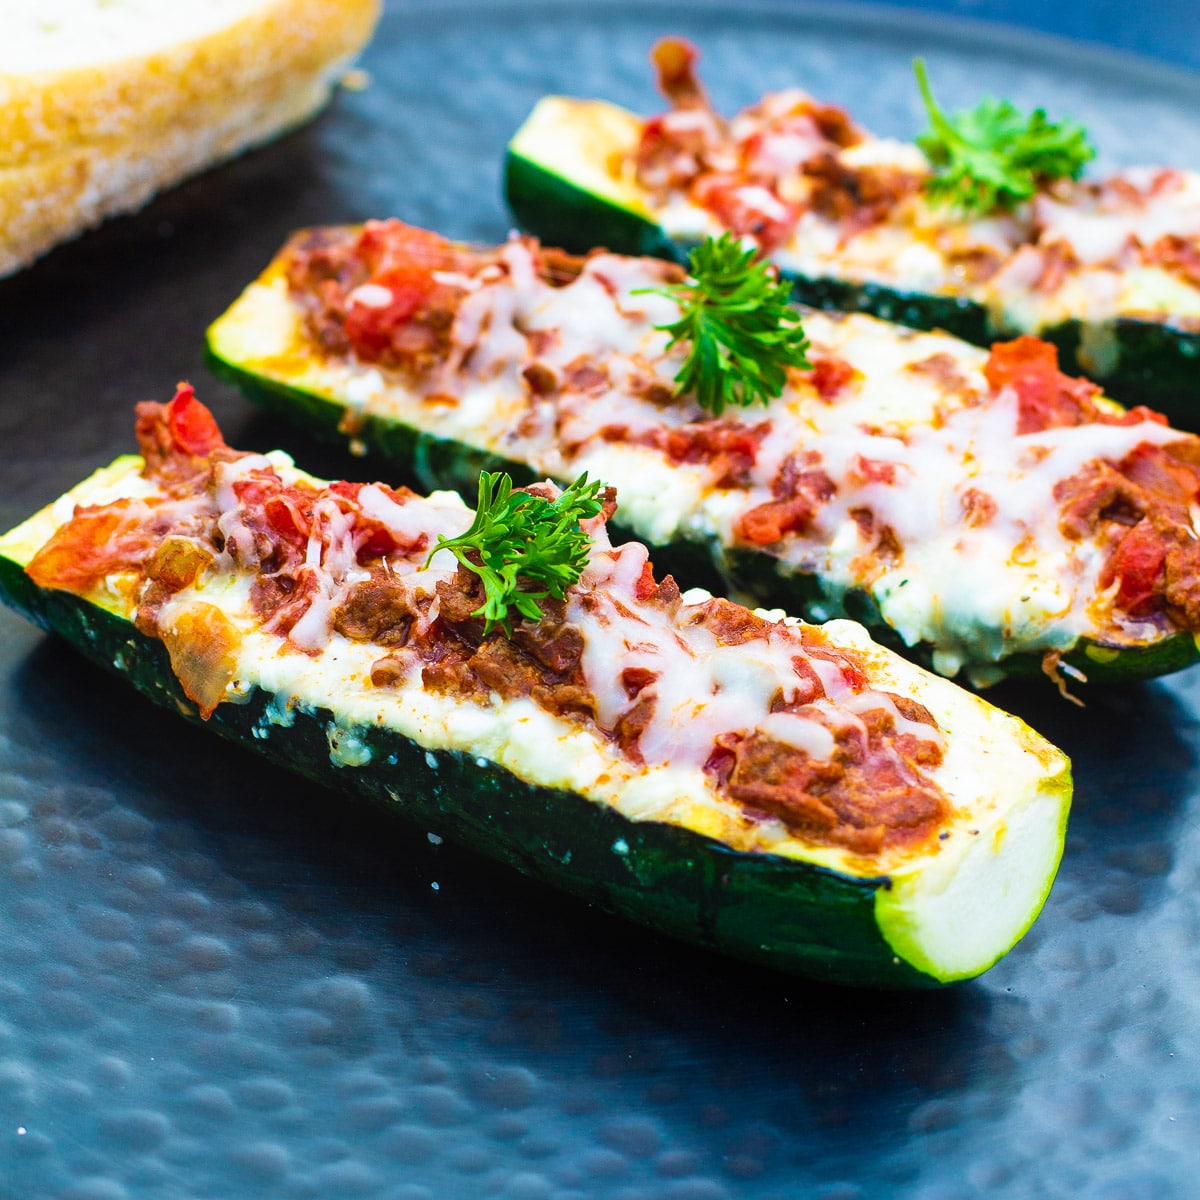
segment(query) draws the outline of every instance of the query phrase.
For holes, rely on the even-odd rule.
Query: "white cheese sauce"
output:
[[[678,315],[674,301],[660,294],[661,265],[602,253],[587,260],[577,280],[555,288],[536,277],[528,245],[515,240],[504,250],[509,272],[486,281],[468,296],[454,329],[457,368],[441,371],[416,389],[395,378],[365,402],[370,411],[531,464],[538,474],[569,480],[584,470],[618,488],[621,521],[651,543],[693,540],[737,543],[740,519],[771,499],[781,467],[791,455],[828,475],[834,490],[808,527],[767,548],[788,568],[820,575],[832,597],[858,587],[872,594],[886,622],[909,644],[924,642],[941,648],[940,666],[952,674],[963,663],[986,664],[1018,651],[1065,649],[1084,636],[1155,636],[1151,628],[1113,611],[1098,582],[1105,557],[1094,538],[1068,539],[1059,531],[1055,487],[1094,460],[1118,461],[1141,443],[1164,444],[1186,436],[1151,422],[1127,426],[1093,424],[1018,435],[1016,398],[1008,390],[993,396],[982,371],[989,354],[946,335],[899,329],[869,317],[805,313],[811,360],[836,359],[854,369],[850,383],[828,400],[799,378],[771,405],[726,413],[725,422],[760,427],[756,459],[736,481],[720,480],[710,463],[673,460],[665,444],[672,432],[710,419],[690,401],[657,402],[646,395],[649,383],[670,387],[684,355],[659,328]],[[303,384],[331,396],[379,371],[310,358]],[[535,398],[522,375],[534,363],[554,373],[558,391]],[[982,494],[994,511],[987,520],[968,524],[969,494]],[[873,541],[881,525],[889,528],[900,553],[881,559]],[[580,367],[594,373],[588,387],[572,387],[567,376]],[[429,404],[427,395],[450,392],[456,404]],[[867,533],[855,516],[870,511],[876,533]]]
[[[730,152],[736,165],[752,159],[755,179],[768,179],[774,191],[751,181],[737,189],[738,203],[770,220],[787,219],[776,196],[801,202],[799,214],[783,242],[770,250],[771,259],[786,270],[812,278],[831,277],[882,284],[902,291],[962,297],[983,304],[997,330],[1036,333],[1073,317],[1099,322],[1125,316],[1193,325],[1200,317],[1200,280],[1163,265],[1156,247],[1162,238],[1177,238],[1196,246],[1200,233],[1200,173],[1134,166],[1099,181],[1061,181],[1011,213],[970,216],[927,202],[918,191],[898,197],[883,219],[863,226],[803,205],[811,184],[803,169],[805,161],[793,137],[783,138],[771,124],[805,96],[789,91],[771,95],[730,122]],[[918,146],[860,132],[864,139],[849,148],[825,141],[821,153],[848,171],[890,167],[918,180],[929,175],[929,163]],[[648,204],[667,235],[686,244],[722,232],[721,220],[680,188],[667,191]],[[995,257],[994,272],[979,271],[971,261]],[[1049,271],[1050,256],[1066,257]]]

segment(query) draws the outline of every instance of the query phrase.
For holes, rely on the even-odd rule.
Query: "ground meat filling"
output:
[[[478,576],[461,565],[453,577],[437,582],[438,614],[434,621],[422,624],[422,632],[412,643],[419,658],[422,682],[428,689],[488,703],[493,693],[504,700],[526,697],[557,717],[572,713],[590,717],[594,711],[594,698],[586,686],[581,668],[583,638],[578,628],[565,620],[565,603],[551,598],[541,603],[544,616],[541,621],[515,620],[511,639],[498,630],[485,635],[483,618],[474,615],[484,604],[484,591]]]
[[[596,698],[588,688],[582,666],[584,633],[566,618],[566,603],[548,599],[541,622],[516,621],[511,639],[498,630],[485,634],[483,619],[476,615],[485,600],[480,578],[461,564],[454,575],[437,581],[434,594],[422,593],[375,561],[369,578],[351,585],[333,615],[332,628],[352,640],[370,642],[389,651],[372,666],[375,686],[394,686],[418,669],[424,688],[483,705],[525,697],[552,714],[596,725]],[[773,816],[799,836],[868,854],[891,844],[924,841],[949,815],[948,800],[924,773],[942,759],[936,742],[896,728],[896,712],[909,722],[934,726],[931,716],[914,701],[888,695],[892,708],[869,709],[848,725],[831,725],[837,750],[831,760],[819,760],[758,731],[721,734],[707,768],[720,792],[744,807],[751,819]],[[275,533],[280,548],[263,559],[273,570],[258,578],[256,600],[281,633],[294,624],[310,601],[286,534],[267,521],[247,522]],[[827,697],[811,658],[835,663],[849,685],[861,690],[868,680],[849,656],[825,646],[815,635],[802,640],[794,661],[795,685],[772,698],[770,709],[812,715],[811,705]],[[642,762],[638,740],[655,716],[654,675],[643,667],[624,671],[620,680],[630,703],[605,732],[628,759]],[[720,646],[737,646],[765,637],[774,624],[740,606],[717,599],[687,613],[684,623],[705,625]],[[675,617],[681,605],[678,589],[670,577],[657,582],[647,566],[635,589],[640,602]],[[281,578],[293,582],[277,595]]]
[[[425,386],[436,367],[451,363],[456,314],[480,283],[503,280],[510,269],[502,248],[474,251],[393,219],[353,229],[310,231],[293,241],[288,277],[317,345],[398,369]],[[685,422],[631,420],[618,405],[614,421],[568,423],[557,436],[559,451],[570,459],[590,438],[648,446],[674,465],[704,467],[707,486],[746,492],[746,505],[730,522],[736,540],[782,554],[798,539],[819,538],[824,511],[836,498],[857,525],[863,550],[853,563],[865,588],[902,559],[906,548],[872,496],[859,503],[854,493],[896,483],[894,464],[857,455],[835,480],[818,450],[799,447],[779,459],[766,492],[760,461],[773,421],[722,416]],[[1130,618],[1195,627],[1198,602],[1190,508],[1200,481],[1184,443],[1165,452],[1145,444],[1126,464],[1096,460],[1056,487],[1061,531],[1074,541],[1098,536],[1105,558],[1099,581],[1111,606],[1111,636],[1119,638]],[[1131,425],[1165,419],[1142,407],[1115,412],[1092,382],[1061,373],[1053,344],[1027,336],[993,345],[981,372],[990,395],[964,375],[961,364],[948,354],[935,354],[907,368],[965,406],[994,402],[1006,392],[1015,396],[1018,437],[1085,425]],[[653,406],[675,404],[673,390],[654,372],[637,367],[619,384],[605,362],[588,353],[551,367],[538,359],[539,346],[553,331],[533,330],[525,335],[532,358],[521,367],[529,399],[530,438],[540,434],[549,409],[561,413],[621,389]],[[286,633],[311,601],[314,583],[303,559],[308,530],[302,503],[275,496],[261,516],[291,544],[287,554],[275,543],[274,558],[255,587],[256,603]],[[149,424],[143,439],[148,459],[186,493],[207,452],[224,453],[194,406],[183,405],[169,427]],[[678,124],[707,139],[732,136],[725,126],[693,119],[711,112],[694,76],[695,54],[683,45],[662,49],[661,66],[680,105]],[[811,369],[791,372],[790,383],[797,393],[832,408],[855,399],[864,381],[854,365],[835,355],[814,353]],[[535,274],[553,288],[577,281],[587,260],[530,244]],[[972,487],[961,496],[962,522],[966,528],[984,528],[1000,515],[995,497]],[[821,138],[852,145],[852,134],[828,113],[805,110],[805,119]],[[1163,467],[1164,483],[1129,476],[1129,464],[1145,466],[1147,455]],[[829,160],[814,158],[812,169],[832,187]],[[465,367],[476,347],[454,344]],[[487,327],[466,322],[483,344]],[[759,142],[754,153],[768,155],[769,145]]]
[[[1133,425],[1146,421],[1166,425],[1166,417],[1141,406],[1115,413],[1095,403],[1102,389],[1084,378],[1067,376],[1058,370],[1058,350],[1052,343],[1030,336],[1023,336],[1014,340],[994,344],[982,371],[988,383],[996,393],[1007,386],[1018,395],[1018,435],[1041,432],[1048,429],[1089,424]]]
[[[842,153],[869,140],[842,108],[821,104],[795,88],[771,93],[727,120],[714,110],[698,77],[696,48],[680,38],[666,38],[655,46],[651,58],[660,90],[671,110],[646,119],[628,165],[653,206],[665,209],[682,200],[710,213],[721,227],[754,240],[765,254],[805,236],[808,215],[831,227],[841,248],[865,231],[887,223],[936,246],[946,269],[944,288],[970,294],[1017,263],[1033,271],[1015,270],[1023,282],[1007,286],[1048,295],[1058,292],[1067,281],[1098,267],[1119,272],[1140,264],[1165,270],[1189,288],[1200,288],[1200,250],[1187,175],[1173,168],[1136,169],[1103,180],[1061,181],[1012,214],[1000,214],[1006,227],[998,245],[990,244],[995,231],[972,234],[972,221],[920,198],[929,173],[918,154],[901,163],[867,161],[873,156]],[[1086,255],[1070,243],[1078,228],[1072,217],[1094,227],[1092,235],[1084,229],[1079,244],[1091,247]],[[1200,325],[1196,317],[1172,317],[1171,324],[1190,331]],[[1123,218],[1129,220],[1128,231],[1105,227]]]
[[[1054,493],[1060,504],[1060,530],[1069,538],[1097,537],[1108,552],[1099,580],[1102,588],[1116,588],[1112,604],[1135,618],[1165,618],[1180,628],[1195,629],[1200,618],[1200,544],[1192,528],[1192,515],[1200,498],[1200,466],[1193,443],[1182,441],[1161,446],[1143,444],[1117,463],[1093,462],[1057,486]]]
[[[750,509],[739,517],[735,524],[735,532],[739,538],[753,545],[766,546],[779,542],[790,533],[802,533],[810,527],[822,508],[837,491],[836,484],[818,464],[821,458],[814,452],[799,452],[786,456],[772,485],[773,499]]]
[[[771,422],[763,421],[750,426],[733,418],[723,418],[695,421],[679,426],[656,425],[631,437],[626,426],[608,426],[601,431],[606,441],[630,441],[657,449],[673,464],[704,464],[707,468],[712,486],[722,488],[743,488],[749,485],[750,475],[764,439],[771,431]]]
[[[168,504],[123,500],[108,505],[78,507],[71,523],[60,527],[28,564],[27,572],[37,585],[86,594],[101,586],[108,577],[139,571],[154,553],[160,539],[173,530],[177,515]]]
[[[380,649],[370,671],[371,687],[395,687],[419,674],[423,688],[483,706],[525,698],[555,716],[599,730],[629,761],[643,764],[641,741],[658,715],[660,673],[649,666],[612,664],[625,704],[603,725],[584,669],[588,620],[570,618],[572,595],[597,621],[605,611],[642,629],[662,627],[670,640],[699,625],[722,652],[760,641],[783,645],[791,656],[792,676],[763,702],[761,721],[792,713],[826,727],[834,753],[819,759],[755,727],[753,711],[738,715],[747,727],[717,733],[704,768],[720,796],[740,807],[750,824],[770,817],[801,838],[863,854],[930,839],[951,814],[948,800],[926,774],[941,761],[940,737],[931,716],[916,702],[869,689],[869,678],[851,654],[827,645],[819,630],[783,626],[721,598],[685,607],[673,578],[656,579],[648,560],[623,593],[588,590],[541,602],[542,620],[514,620],[511,635],[484,629],[482,582],[468,567],[425,573],[430,537],[405,533],[406,521],[387,526],[364,510],[361,485],[286,483],[264,459],[224,470],[241,455],[227,448],[187,390],[168,405],[142,405],[137,426],[146,459],[145,475],[170,493],[151,502],[125,500],[79,510],[30,565],[38,583],[86,594],[106,585],[112,572],[133,577],[131,603],[140,630],[164,640],[186,693],[207,717],[220,704],[236,671],[242,632],[221,610],[202,598],[175,609],[166,625],[159,620],[164,604],[211,572],[251,574],[250,603],[260,628],[287,641],[292,652],[319,654],[330,633]],[[293,640],[302,622],[311,627],[314,611],[328,622],[319,646]],[[851,705],[844,710],[826,692],[831,678]],[[402,507],[413,495],[372,485]],[[617,568],[623,550],[605,550]],[[184,479],[192,480],[192,496],[182,497]],[[611,516],[612,495],[597,521]]]
[[[788,241],[806,209],[839,223],[846,237],[887,219],[896,206],[919,189],[920,177],[896,167],[869,164],[854,168],[841,160],[839,152],[860,143],[864,137],[843,108],[819,103],[799,91],[774,94],[727,123],[714,110],[696,75],[697,50],[683,39],[666,38],[656,45],[652,54],[659,89],[672,105],[672,111],[646,120],[632,163],[637,182],[660,204],[679,191],[737,235],[753,237],[766,253]]]
[[[1142,261],[1149,265],[1157,265],[1179,276],[1192,287],[1200,288],[1200,239],[1188,240],[1178,235],[1168,235],[1161,237],[1147,247],[1141,248]]]
[[[1117,462],[1097,458],[1055,486],[1060,532],[1070,540],[1097,538],[1106,555],[1098,581],[1101,589],[1112,589],[1112,606],[1135,619],[1157,618],[1181,628],[1195,629],[1200,616],[1200,546],[1192,526],[1193,512],[1200,498],[1200,454],[1192,438],[1161,445],[1143,442]],[[1012,388],[1018,399],[1018,434],[1030,434],[1056,428],[1088,424],[1131,425],[1146,421],[1165,425],[1163,416],[1141,407],[1115,413],[1095,402],[1101,390],[1086,380],[1069,377],[1058,371],[1056,347],[1036,338],[1024,337],[994,346],[983,371],[992,389]],[[990,519],[992,506],[972,507],[967,515],[977,521]]]
[[[806,174],[812,181],[810,204],[813,211],[840,225],[844,237],[850,237],[859,232],[886,221],[900,202],[919,191],[921,181],[918,176],[893,166],[869,165],[851,168],[833,154],[826,154],[806,168]]]
[[[922,843],[951,816],[948,798],[926,773],[944,759],[933,716],[917,700],[880,692],[880,707],[870,707],[843,724],[815,706],[828,697],[811,660],[837,665],[847,686],[862,690],[867,684],[866,676],[851,656],[824,643],[818,630],[805,630],[799,639],[804,652],[792,658],[796,679],[791,692],[774,696],[771,711],[794,713],[826,724],[836,747],[830,758],[816,758],[759,730],[720,734],[705,767],[720,791],[752,812],[778,818],[794,833],[816,841],[844,846],[857,853],[872,854],[889,845]],[[739,606],[717,598],[689,617],[716,633],[720,645],[736,645],[764,637],[772,623]],[[914,732],[913,726],[928,727],[929,738]]]
[[[411,591],[395,578],[385,574],[373,575],[369,579],[354,585],[334,613],[333,624],[335,631],[354,641],[370,642],[389,649],[401,648],[409,644],[414,621],[421,613]]]
[[[895,736],[895,717],[882,707],[862,714],[861,727],[835,731],[836,751],[831,759],[819,759],[757,731],[748,734],[721,734],[708,765],[721,790],[748,809],[780,819],[793,832],[813,840],[839,845],[861,854],[875,854],[888,845],[924,842],[951,815],[946,795],[924,773],[942,760],[936,744],[906,734]]]
[[[166,498],[120,501],[104,506],[79,507],[72,521],[62,526],[31,561],[26,571],[39,586],[66,590],[85,595],[97,589],[108,577],[143,572],[149,582],[152,602],[158,602],[172,590],[181,590],[215,557],[212,515],[206,501],[197,502],[214,463],[240,457],[227,447],[209,411],[195,399],[192,387],[182,384],[170,405],[146,403],[137,406],[136,433],[148,476],[157,482]]]
[[[315,231],[292,241],[288,273],[289,285],[305,305],[308,333],[330,355],[356,354],[360,358],[419,377],[445,358],[450,348],[450,331],[470,279],[494,261],[494,257],[461,248],[440,236],[393,220],[368,223],[356,232]]]
[[[500,250],[480,250],[460,245],[431,232],[393,220],[368,222],[359,229],[316,229],[297,236],[287,246],[287,277],[291,294],[303,309],[307,334],[326,355],[355,357],[396,371],[417,382],[450,357],[453,325],[463,302],[480,280],[499,279],[508,272]],[[537,276],[552,287],[564,287],[578,277],[586,258],[540,247],[530,238]]]

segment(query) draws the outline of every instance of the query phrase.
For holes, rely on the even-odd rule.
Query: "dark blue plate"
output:
[[[1015,952],[981,980],[944,993],[901,996],[829,990],[679,948],[437,842],[437,830],[411,827],[272,771],[148,705],[8,613],[0,613],[0,1197],[75,1200],[289,1197],[719,1200],[723,1197],[1144,1198],[1195,1196],[1200,1155],[1200,750],[1198,674],[1099,697],[1080,713],[1046,687],[995,694],[1075,756],[1079,788],[1062,872],[1041,920]],[[923,53],[943,101],[957,107],[989,91],[1083,119],[1104,150],[1104,164],[1165,160],[1200,169],[1200,81],[1165,68],[1032,35],[892,9],[747,3],[488,4],[394,6],[364,60],[371,87],[342,94],[315,125],[164,196],[135,218],[113,222],[0,286],[0,526],[6,528],[132,444],[132,405],[191,378],[236,445],[263,449],[283,441],[317,471],[353,475],[356,465],[268,426],[202,367],[202,333],[295,226],[395,214],[462,238],[501,239],[509,225],[498,192],[503,145],[536,98],[549,89],[601,95],[646,111],[656,105],[645,52],[656,35],[678,31],[699,42],[714,99],[728,109],[790,82],[844,104],[880,132],[910,136],[922,122],[908,63]]]

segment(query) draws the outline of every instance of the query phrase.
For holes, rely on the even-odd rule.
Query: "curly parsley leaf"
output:
[[[786,367],[810,368],[806,353],[809,346],[797,310],[789,304],[790,285],[780,280],[772,267],[756,259],[756,251],[727,233],[708,239],[689,253],[689,276],[684,282],[650,290],[670,297],[680,305],[679,320],[657,327],[671,335],[667,350],[681,342],[689,343],[689,351],[675,379],[677,395],[693,394],[701,407],[718,416],[730,405],[749,406],[757,400],[765,404],[781,394],[786,380]]]
[[[914,60],[914,72],[931,124],[916,140],[934,169],[924,188],[931,203],[956,208],[965,215],[984,215],[997,210],[1007,211],[1033,196],[1040,184],[1064,178],[1079,179],[1085,164],[1096,155],[1083,126],[1069,119],[1051,123],[1041,107],[1026,117],[1008,101],[987,97],[973,109],[947,116],[933,99],[923,59]]]
[[[533,622],[543,618],[538,602],[549,597],[562,599],[568,587],[577,582],[588,560],[589,535],[580,528],[580,521],[596,516],[602,511],[601,482],[588,483],[586,471],[554,500],[514,489],[509,474],[485,472],[480,473],[477,506],[472,526],[462,534],[450,539],[440,535],[430,556],[447,548],[463,566],[480,577],[484,585],[485,603],[471,615],[486,618],[485,635],[498,625],[511,637],[512,611]]]

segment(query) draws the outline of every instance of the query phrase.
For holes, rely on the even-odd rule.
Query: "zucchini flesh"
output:
[[[477,753],[418,742],[386,724],[355,721],[337,689],[326,695],[282,695],[262,681],[241,693],[238,703],[219,703],[208,723],[223,736],[326,785],[358,793],[449,837],[597,905],[684,940],[754,962],[832,982],[881,987],[927,987],[975,976],[1001,957],[1028,928],[1045,902],[1061,853],[1070,792],[1070,762],[1027,727],[975,697],[871,646],[851,629],[846,635],[888,679],[939,705],[942,728],[971,747],[968,793],[988,797],[951,826],[955,835],[884,873],[769,853],[743,852],[688,828],[653,820],[633,820],[572,790],[539,784]],[[121,675],[148,698],[197,722],[201,716],[176,679],[163,643],[142,633],[113,606],[36,585],[22,569],[66,513],[100,493],[109,499],[141,461],[126,457],[0,539],[0,598],[44,628],[61,636],[98,664]],[[985,763],[993,782],[973,793]]]
[[[298,309],[285,297],[286,249],[208,331],[208,360],[214,370],[275,416],[303,426],[316,435],[373,455],[424,488],[448,487],[471,491],[481,469],[506,470],[522,483],[544,474],[546,468],[510,458],[495,448],[461,441],[348,399],[349,387],[340,372],[367,368],[353,360],[329,359],[329,368],[304,334]],[[656,563],[686,583],[728,592],[744,602],[782,608],[821,621],[844,616],[865,623],[882,642],[951,676],[962,666],[975,686],[986,686],[1006,676],[1036,677],[1047,669],[1046,644],[1029,649],[1011,645],[971,647],[955,660],[949,646],[898,635],[868,591],[836,585],[772,553],[733,543],[693,521],[679,527],[670,540],[655,536],[639,510],[624,527],[620,510],[614,526],[629,536],[654,543]],[[1183,629],[1143,635],[1085,636],[1056,644],[1055,664],[1073,680],[1100,683],[1155,677],[1200,662],[1200,647],[1192,631]],[[943,340],[951,351],[958,344]]]
[[[1036,328],[1001,316],[969,297],[912,291],[847,272],[811,275],[780,264],[799,302],[828,310],[860,311],[919,329],[942,329],[981,346],[1022,333],[1034,333],[1059,347],[1064,370],[1101,381],[1110,395],[1129,404],[1146,404],[1163,412],[1180,428],[1200,429],[1200,333],[1192,323],[1172,325],[1170,315],[1157,319],[1124,315],[1095,322],[1082,314]],[[643,119],[606,102],[552,96],[542,99],[508,144],[503,168],[506,200],[519,226],[547,242],[580,252],[599,244],[617,252],[655,254],[684,262],[690,240],[669,235],[653,214],[649,199],[634,181],[616,167],[638,143]],[[592,229],[605,237],[588,239]]]

